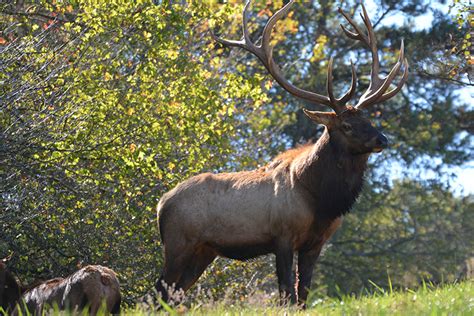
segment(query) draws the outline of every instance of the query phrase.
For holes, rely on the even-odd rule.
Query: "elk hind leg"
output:
[[[168,302],[170,298],[170,294],[177,290],[178,283],[181,277],[185,271],[187,267],[193,258],[193,251],[188,249],[184,249],[180,252],[175,250],[167,251],[169,248],[167,245],[165,248],[165,261],[162,273],[159,279],[155,284],[155,288],[163,301]]]
[[[216,256],[216,253],[210,248],[206,247],[202,247],[196,251],[195,255],[186,268],[180,279],[178,283],[178,288],[187,291],[198,279],[209,265],[212,263]]]

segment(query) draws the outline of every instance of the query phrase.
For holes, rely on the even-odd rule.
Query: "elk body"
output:
[[[57,278],[46,281],[36,285],[25,287],[20,284],[6,268],[4,270],[0,265],[0,294],[2,294],[2,305],[5,311],[12,311],[16,316],[21,310],[23,315],[26,310],[35,315],[42,315],[44,308],[57,306],[60,310],[81,310],[87,307],[91,315],[96,315],[102,304],[105,304],[106,310],[111,313],[115,314],[119,313],[121,300],[120,288],[118,280],[114,271],[108,268],[97,265],[89,265],[79,270],[66,278]],[[9,282],[2,283],[2,273],[8,276]]]
[[[334,97],[332,85],[332,58],[328,65],[327,96],[299,89],[287,81],[272,58],[272,48],[269,43],[272,30],[277,20],[286,14],[294,1],[291,1],[271,17],[264,29],[260,45],[253,43],[250,39],[247,28],[249,1],[245,6],[243,16],[243,38],[239,42],[213,37],[223,45],[243,48],[256,55],[279,84],[290,93],[311,103],[328,105],[334,112],[303,111],[315,123],[325,125],[325,131],[316,143],[288,151],[278,156],[265,167],[251,171],[215,174],[205,173],[191,178],[181,183],[162,197],[157,207],[165,260],[162,275],[155,285],[165,301],[169,298],[168,286],[187,291],[217,255],[242,260],[270,253],[275,253],[279,290],[284,299],[305,303],[310,285],[314,266],[324,244],[341,224],[343,215],[349,211],[357,198],[361,189],[369,155],[383,150],[387,145],[386,137],[375,129],[361,111],[371,104],[382,102],[394,96],[402,87],[408,76],[408,64],[403,55],[403,41],[398,61],[386,78],[379,78],[379,62],[376,41],[370,20],[364,7],[362,16],[367,34],[349,16],[339,10],[354,29],[350,31],[342,26],[344,33],[351,38],[360,41],[368,47],[372,54],[371,84],[355,106],[345,105],[355,94],[357,79],[355,69],[352,64],[352,83],[348,92],[340,98]],[[294,278],[292,270],[293,256],[296,251],[298,255],[297,270],[300,278]],[[400,82],[390,91],[389,86],[403,68]],[[294,279],[299,280],[299,284],[294,284]]]

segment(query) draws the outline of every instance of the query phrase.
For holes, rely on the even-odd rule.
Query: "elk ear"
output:
[[[319,124],[321,124],[327,126],[333,125],[336,118],[336,114],[332,112],[311,111],[303,108],[303,112],[313,121]]]

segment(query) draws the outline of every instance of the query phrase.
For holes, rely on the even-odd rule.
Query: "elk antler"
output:
[[[272,76],[285,90],[298,97],[313,103],[323,104],[329,106],[338,114],[342,112],[346,109],[345,105],[355,94],[357,80],[354,66],[351,61],[352,80],[350,89],[340,98],[335,98],[332,85],[332,69],[333,61],[331,57],[328,65],[327,84],[328,97],[323,95],[301,89],[295,86],[285,79],[279,67],[273,59],[273,48],[270,44],[271,33],[277,21],[283,17],[287,13],[295,0],[290,0],[287,4],[273,15],[268,21],[264,28],[260,46],[252,42],[250,38],[247,25],[248,17],[248,8],[250,4],[250,0],[248,0],[245,5],[243,12],[243,20],[242,24],[243,34],[242,39],[238,41],[219,38],[215,34],[211,32],[214,39],[223,45],[228,46],[233,46],[242,48],[252,53],[257,56]]]
[[[349,38],[360,41],[367,45],[371,52],[373,61],[371,69],[371,78],[369,86],[366,92],[361,97],[356,107],[359,108],[364,108],[370,105],[388,100],[397,94],[402,88],[408,77],[408,62],[406,58],[404,58],[404,44],[402,39],[399,55],[399,59],[388,75],[384,78],[380,78],[379,73],[379,62],[377,46],[375,35],[373,31],[373,27],[363,4],[362,3],[363,15],[361,14],[362,19],[367,29],[368,34],[365,34],[351,18],[340,8],[338,10],[352,26],[355,30],[355,32],[348,31],[341,23],[341,27],[344,32]],[[393,90],[386,92],[392,82],[399,72],[403,65],[404,71],[402,77],[397,86]]]

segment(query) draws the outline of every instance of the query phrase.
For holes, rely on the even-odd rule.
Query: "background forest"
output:
[[[150,291],[160,272],[162,260],[155,208],[161,195],[189,176],[206,171],[235,171],[262,166],[280,151],[317,138],[322,130],[305,117],[300,108],[317,109],[284,92],[270,77],[254,56],[237,49],[227,49],[215,44],[209,34],[211,28],[228,38],[240,39],[241,1],[233,0],[223,5],[214,1],[71,1],[37,0],[0,3],[0,258],[12,255],[10,267],[23,281],[65,275],[86,264],[102,264],[117,270],[128,303]],[[382,65],[387,71],[396,59],[401,37],[405,40],[405,51],[410,63],[410,78],[399,96],[371,109],[370,115],[391,141],[391,148],[372,157],[364,193],[320,259],[313,283],[317,294],[357,293],[373,285],[402,287],[415,286],[423,280],[452,281],[461,276],[467,260],[474,257],[474,203],[472,187],[461,190],[453,171],[472,168],[474,121],[472,98],[473,75],[467,2],[375,0],[366,2],[380,43]],[[289,79],[301,88],[324,93],[328,57],[334,56],[336,92],[344,91],[350,81],[350,59],[355,61],[359,77],[358,98],[368,85],[371,54],[342,34],[337,6],[354,15],[361,11],[359,1],[300,1],[293,6],[292,13],[277,25],[274,32],[275,57]],[[250,295],[254,288],[276,290],[272,256],[244,263],[218,259],[198,282],[211,296],[228,295],[239,298]],[[250,26],[255,40],[269,16],[287,2],[254,0]]]

